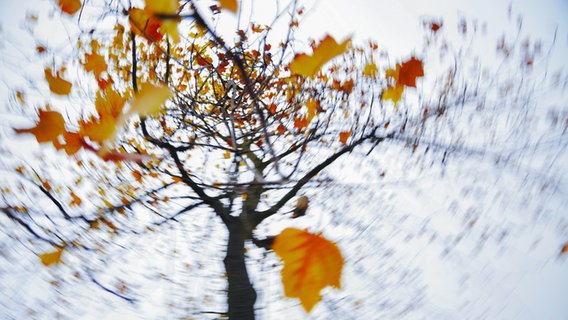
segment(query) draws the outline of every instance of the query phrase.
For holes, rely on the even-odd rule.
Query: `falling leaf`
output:
[[[345,52],[350,41],[350,37],[340,44],[337,43],[334,38],[328,35],[314,49],[312,55],[302,54],[296,55],[289,67],[292,73],[301,75],[307,77],[312,77],[329,61],[335,57]]]
[[[129,15],[129,21],[133,31],[137,34],[147,39],[148,41],[153,42],[161,40],[163,38],[163,34],[158,31],[162,24],[162,22],[143,9],[133,8],[128,11]]]
[[[151,160],[155,160],[158,158],[149,155],[145,155],[134,153],[124,153],[116,151],[109,151],[105,149],[98,150],[98,155],[105,161],[120,162],[124,161],[129,162],[135,162],[140,163]]]
[[[383,91],[382,98],[384,100],[390,100],[394,103],[396,104],[397,102],[401,100],[404,89],[404,87],[403,86],[399,86],[393,87],[394,86],[390,86],[385,90]]]
[[[179,0],[163,0],[159,1],[153,0],[145,0],[146,5],[144,10],[149,13],[150,16],[161,15],[172,16],[176,16],[178,8]],[[179,42],[179,35],[177,27],[178,25],[179,19],[175,19],[167,18],[169,19],[160,20],[161,24],[159,28],[161,34],[170,36],[174,43]]]
[[[68,13],[66,14],[72,15],[76,13],[81,7],[82,5],[80,0],[59,0],[58,4],[63,12]]]
[[[302,305],[307,312],[311,311],[315,304],[321,300],[320,290],[328,286],[332,286],[336,288],[341,288],[340,279],[344,261],[340,251],[337,245],[318,234],[312,234],[306,231],[292,228],[287,228],[280,233],[276,238],[272,247],[275,253],[283,260],[284,264],[282,271],[282,280],[286,297],[295,297],[299,298]]]
[[[348,138],[351,136],[352,132],[351,130],[349,131],[340,132],[339,136],[340,138],[340,142],[344,145],[346,145]]]
[[[403,63],[402,64],[399,73],[397,83],[399,85],[403,85],[411,87],[416,87],[416,78],[424,76],[423,65],[422,61],[412,57],[411,59]]]
[[[79,151],[83,145],[83,138],[80,134],[73,132],[65,132],[63,136],[63,138],[65,142],[65,144],[59,144],[61,143],[54,144],[54,145],[58,151],[59,150],[63,149],[68,155],[72,155]]]
[[[218,0],[219,4],[219,6],[221,9],[225,9],[230,11],[234,13],[237,13],[238,7],[238,1],[236,0]]]
[[[61,258],[63,250],[63,248],[57,248],[57,250],[55,251],[46,253],[39,255],[39,257],[43,265],[48,266],[55,264],[59,264],[61,262]]]
[[[107,115],[103,115],[98,119],[90,119],[90,121],[79,121],[80,128],[79,133],[81,135],[88,138],[92,141],[97,143],[102,144],[106,141],[111,139],[115,134],[118,126],[116,118]]]
[[[58,71],[54,76],[51,68],[45,68],[44,73],[50,89],[53,93],[61,95],[67,95],[70,93],[72,85],[69,81],[62,79]]]
[[[15,129],[16,134],[21,134],[28,133],[33,134],[38,142],[41,143],[52,142],[55,146],[58,142],[58,137],[65,133],[65,124],[64,119],[60,113],[55,111],[51,111],[39,110],[39,120],[36,126],[32,128],[26,129]]]
[[[134,98],[127,113],[126,112],[125,117],[130,115],[137,114],[142,117],[143,116],[151,115],[157,113],[161,110],[161,106],[171,97],[171,90],[166,86],[156,86],[147,83],[142,85],[142,88]]]

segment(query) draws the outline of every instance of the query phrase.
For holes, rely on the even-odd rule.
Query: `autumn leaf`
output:
[[[416,87],[416,78],[424,76],[423,65],[422,61],[412,57],[411,59],[403,63],[402,64],[398,76],[397,85],[403,85],[411,87]]]
[[[568,242],[566,243],[561,247],[560,254],[566,254],[568,251]]]
[[[158,1],[154,0],[145,0],[146,5],[145,10],[151,15],[149,16],[162,15],[173,16],[177,15],[179,0],[162,0]],[[161,34],[170,36],[174,43],[179,42],[179,35],[177,27],[178,25],[179,19],[167,19],[163,20],[160,20],[161,24],[159,28]]]
[[[401,100],[404,89],[404,87],[403,86],[399,86],[393,87],[394,86],[390,86],[385,90],[383,91],[382,98],[384,100],[390,100],[394,103],[396,104],[397,102]]]
[[[135,114],[137,114],[141,117],[157,113],[161,110],[161,106],[171,97],[171,91],[168,87],[164,85],[160,86],[156,86],[147,83],[142,85],[141,89],[138,93],[134,98],[130,105],[128,112],[126,112],[125,117]]]
[[[369,62],[371,63],[367,63],[364,68],[363,75],[369,77],[374,78],[378,71],[378,69],[375,63],[373,62]]]
[[[80,0],[59,0],[58,4],[62,11],[70,15],[74,14],[80,9],[82,5]]]
[[[351,130],[349,131],[340,132],[339,136],[340,138],[340,142],[344,145],[346,145],[348,138],[351,136],[352,132]]]
[[[307,117],[300,117],[296,119],[295,119],[294,123],[294,127],[300,131],[306,127],[309,123],[307,119]]]
[[[72,198],[72,199],[69,203],[70,206],[80,206],[82,202],[81,198],[77,196],[74,192],[71,192],[70,194]]]
[[[88,138],[92,141],[101,144],[106,141],[110,139],[115,135],[117,127],[117,119],[107,115],[103,115],[98,119],[92,119],[89,121],[79,121],[80,128],[79,133],[81,135]]]
[[[96,153],[105,161],[120,162],[124,161],[129,162],[143,163],[142,162],[151,160],[155,160],[156,158],[152,156],[134,153],[124,153],[116,151],[109,151],[105,149],[101,149]]]
[[[148,41],[153,42],[161,40],[163,38],[163,34],[158,31],[162,24],[160,20],[154,17],[148,12],[142,9],[137,8],[133,8],[128,11],[129,17],[129,21],[133,31],[137,34],[147,39]]]
[[[72,155],[79,151],[83,145],[83,139],[82,135],[79,134],[74,132],[65,132],[63,136],[63,138],[65,142],[64,144],[58,143],[54,143],[54,147],[55,146],[57,150],[59,150],[63,149],[68,155]]]
[[[337,245],[318,234],[312,234],[306,231],[292,228],[287,228],[280,233],[276,238],[272,247],[275,253],[283,260],[284,264],[282,271],[282,280],[286,297],[298,297],[306,312],[310,312],[317,302],[321,300],[320,290],[327,286],[331,286],[337,288],[341,287],[340,281],[342,269],[344,261],[340,251]]]
[[[46,253],[39,255],[39,257],[43,265],[48,266],[55,264],[59,264],[61,262],[61,258],[63,250],[63,248],[57,248],[57,250],[55,251]]]
[[[44,73],[50,89],[53,93],[61,95],[67,95],[70,93],[72,85],[69,81],[62,79],[58,71],[54,76],[51,68],[45,68]]]
[[[51,111],[39,110],[39,120],[36,126],[32,128],[26,129],[15,129],[16,134],[20,134],[29,133],[34,135],[38,143],[52,142],[55,146],[58,142],[58,137],[65,133],[65,124],[63,116],[59,112]]]
[[[219,4],[219,6],[221,9],[225,9],[230,11],[234,13],[237,13],[238,7],[238,1],[236,0],[218,0]]]
[[[402,86],[416,87],[416,78],[424,76],[423,65],[422,61],[413,57],[405,62],[397,64],[396,69],[390,69],[386,70],[385,74],[387,78],[393,78],[397,87]]]
[[[292,73],[301,75],[307,77],[311,77],[318,73],[321,68],[329,61],[335,57],[345,52],[350,41],[350,37],[340,44],[338,44],[332,36],[327,35],[314,49],[312,55],[302,54],[296,55],[289,67]]]
[[[307,122],[310,123],[313,118],[316,114],[320,107],[319,103],[317,100],[313,99],[308,99],[306,103],[306,106],[308,111],[307,118]]]
[[[86,54],[85,59],[85,63],[83,64],[84,68],[87,72],[93,72],[93,73],[97,79],[99,79],[102,73],[106,71],[107,71],[108,66],[106,62],[104,57],[96,53],[91,53],[93,54]]]

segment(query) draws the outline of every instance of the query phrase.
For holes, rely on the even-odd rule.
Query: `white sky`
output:
[[[506,27],[505,18],[510,1],[480,0],[476,1],[460,0],[455,1],[447,0],[349,0],[321,0],[317,1],[306,1],[305,19],[299,31],[301,37],[321,38],[322,34],[329,32],[338,39],[353,35],[356,41],[372,39],[385,46],[393,57],[400,56],[404,57],[416,49],[422,38],[420,16],[443,17],[445,28],[455,28],[458,17],[475,18],[488,23],[488,31],[497,34]],[[469,284],[469,296],[482,302],[471,304],[472,308],[483,307],[503,302],[502,310],[491,309],[484,314],[482,310],[468,310],[471,314],[484,315],[488,319],[568,319],[568,305],[565,300],[568,289],[568,268],[565,261],[547,259],[554,251],[532,254],[528,260],[519,259],[523,254],[505,255],[519,261],[499,261],[496,248],[478,257],[478,261],[463,261],[463,267],[480,272],[472,275],[473,283]],[[423,264],[424,279],[429,288],[427,300],[432,305],[426,307],[424,317],[429,318],[439,312],[449,319],[461,319],[460,309],[461,305],[457,275],[452,268],[457,264],[448,264],[444,260],[432,258],[439,254],[433,248],[431,252],[425,245],[424,250],[415,258],[415,262]],[[542,37],[545,42],[550,40],[558,27],[558,48],[563,51],[557,51],[555,63],[562,64],[568,55],[566,48],[568,40],[568,0],[523,0],[513,2],[513,13],[523,15],[526,28],[533,36]],[[9,38],[13,29],[20,26],[25,13],[21,8],[29,4],[22,1],[0,0],[2,32],[0,46]],[[535,232],[547,232],[547,228],[535,226]],[[5,88],[0,88],[0,93],[5,96]],[[526,238],[518,242],[529,242]],[[519,265],[513,270],[515,262]]]

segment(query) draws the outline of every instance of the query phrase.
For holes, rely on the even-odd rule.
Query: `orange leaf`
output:
[[[103,115],[100,119],[92,119],[88,122],[82,121],[79,122],[80,126],[79,134],[86,137],[89,137],[91,141],[101,144],[115,135],[116,130],[117,126],[117,119],[107,115]]]
[[[412,57],[411,59],[405,62],[401,65],[397,81],[397,85],[403,85],[411,87],[416,87],[416,78],[424,76],[423,66],[422,61]]]
[[[302,54],[296,55],[289,67],[292,73],[301,75],[307,77],[312,77],[329,61],[335,57],[345,52],[350,41],[350,38],[339,44],[335,40],[335,39],[328,35],[320,42],[318,46],[314,48],[312,55]]]
[[[149,155],[145,155],[133,153],[123,153],[116,151],[99,151],[99,156],[105,161],[111,161],[116,162],[123,161],[127,161],[140,163],[144,161],[152,160],[157,159]]]
[[[106,71],[107,71],[108,66],[103,56],[100,55],[96,53],[91,53],[93,54],[86,54],[85,58],[85,62],[83,65],[86,71],[89,72],[93,72],[93,73],[97,79],[99,79],[101,74]]]
[[[238,9],[238,1],[236,0],[218,0],[220,8],[228,10],[234,13],[236,13]]]
[[[317,302],[321,300],[320,290],[328,286],[332,286],[336,288],[341,288],[340,279],[344,261],[340,251],[337,245],[318,234],[312,234],[306,231],[292,228],[287,228],[276,237],[272,247],[274,251],[284,262],[284,266],[281,272],[285,295],[288,297],[297,297],[306,311],[310,312]]]
[[[65,132],[63,137],[65,141],[65,144],[59,144],[61,143],[54,144],[54,145],[58,151],[59,150],[64,149],[65,151],[68,155],[72,155],[74,154],[82,147],[83,143],[83,138],[80,134],[73,132]]]
[[[59,72],[54,76],[51,68],[45,68],[44,73],[50,89],[53,93],[61,95],[67,95],[70,93],[72,85],[70,82],[65,80],[60,77]]]
[[[561,248],[560,253],[562,254],[566,254],[568,251],[568,242],[564,244]]]
[[[346,145],[348,139],[352,133],[351,129],[350,131],[346,131],[342,132],[339,133],[340,141],[343,145]]]
[[[36,126],[32,128],[26,129],[15,129],[16,134],[30,133],[34,135],[39,143],[53,142],[54,146],[58,144],[58,138],[60,135],[65,133],[65,124],[64,119],[60,113],[55,111],[49,111],[39,110],[39,120]]]
[[[393,87],[394,86],[390,86],[385,90],[383,92],[382,99],[385,100],[389,100],[394,101],[392,102],[396,104],[396,103],[401,100],[404,89],[404,87],[403,86],[399,86]]]
[[[80,0],[59,0],[58,4],[63,12],[68,13],[66,14],[72,15],[78,11],[81,7],[82,5]]]
[[[167,15],[172,16],[177,15],[179,0],[162,0],[158,1],[154,0],[145,0],[146,5],[145,9],[152,17],[156,14]],[[179,35],[177,27],[179,20],[177,19],[166,19],[164,20],[160,20],[161,24],[159,29],[162,35],[169,35],[172,40],[175,43],[179,42]]]
[[[80,206],[82,202],[81,198],[80,198],[73,192],[70,193],[72,199],[69,204],[71,206]]]
[[[307,121],[309,124],[313,118],[316,114],[320,107],[320,105],[318,101],[312,98],[311,98],[306,102],[306,106],[308,110]]]
[[[63,248],[57,248],[57,250],[53,252],[50,252],[39,255],[39,257],[43,265],[48,266],[55,264],[59,264],[61,262],[61,258],[63,250]]]
[[[295,119],[294,123],[294,127],[299,130],[301,130],[305,128],[309,123],[306,117],[301,117],[296,119]]]
[[[130,17],[129,21],[133,31],[137,34],[145,38],[149,41],[152,42],[161,40],[163,38],[163,34],[158,31],[162,24],[160,20],[155,18],[148,12],[142,9],[137,8],[133,8],[128,11]]]

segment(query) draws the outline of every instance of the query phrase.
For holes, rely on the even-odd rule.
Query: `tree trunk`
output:
[[[239,219],[235,219],[227,223],[229,234],[227,252],[224,263],[228,278],[228,313],[229,319],[236,320],[253,320],[255,317],[254,310],[254,306],[256,299],[256,293],[250,281],[246,268],[244,251],[245,235],[245,231],[244,227]]]

